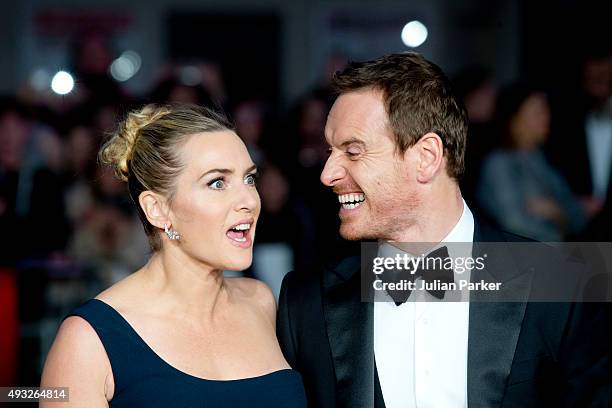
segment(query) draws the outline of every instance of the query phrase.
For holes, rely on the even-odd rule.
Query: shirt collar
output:
[[[473,242],[474,230],[474,219],[473,215],[471,211],[463,199],[462,198],[463,205],[463,209],[461,217],[452,229],[445,238],[441,240],[442,243],[455,242]]]

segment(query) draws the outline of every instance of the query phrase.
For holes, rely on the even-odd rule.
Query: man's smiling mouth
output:
[[[338,199],[343,209],[350,210],[354,209],[360,206],[365,200],[365,194],[361,193],[349,193],[345,194],[338,194]]]

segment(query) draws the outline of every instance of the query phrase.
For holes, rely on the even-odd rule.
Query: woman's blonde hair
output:
[[[99,154],[99,161],[112,167],[117,177],[127,182],[130,196],[137,208],[151,247],[154,252],[160,250],[162,242],[159,229],[150,223],[139,204],[139,196],[141,192],[148,190],[161,194],[171,201],[175,190],[176,177],[186,165],[180,161],[179,147],[185,143],[189,136],[200,133],[228,130],[233,130],[233,126],[223,113],[205,107],[194,105],[157,105],[149,104],[138,110],[130,112],[120,124],[117,130],[101,148]]]

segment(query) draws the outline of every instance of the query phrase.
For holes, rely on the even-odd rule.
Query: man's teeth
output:
[[[357,202],[357,203],[362,202],[365,200],[365,195],[361,193],[356,193],[352,194],[346,194],[338,195],[338,199],[340,203],[345,204]]]
[[[365,195],[361,193],[354,193],[350,194],[346,194],[338,195],[338,199],[344,209],[353,209],[358,207],[365,199]]]

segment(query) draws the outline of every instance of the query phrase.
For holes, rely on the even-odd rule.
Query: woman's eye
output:
[[[347,150],[346,152],[349,157],[354,157],[358,155],[359,155],[360,152],[358,150],[350,149],[351,150]]]
[[[248,185],[256,185],[257,177],[257,175],[255,174],[250,174],[246,176],[244,182]]]
[[[225,186],[225,182],[221,179],[217,179],[212,181],[208,184],[212,189],[220,190],[224,188]]]

